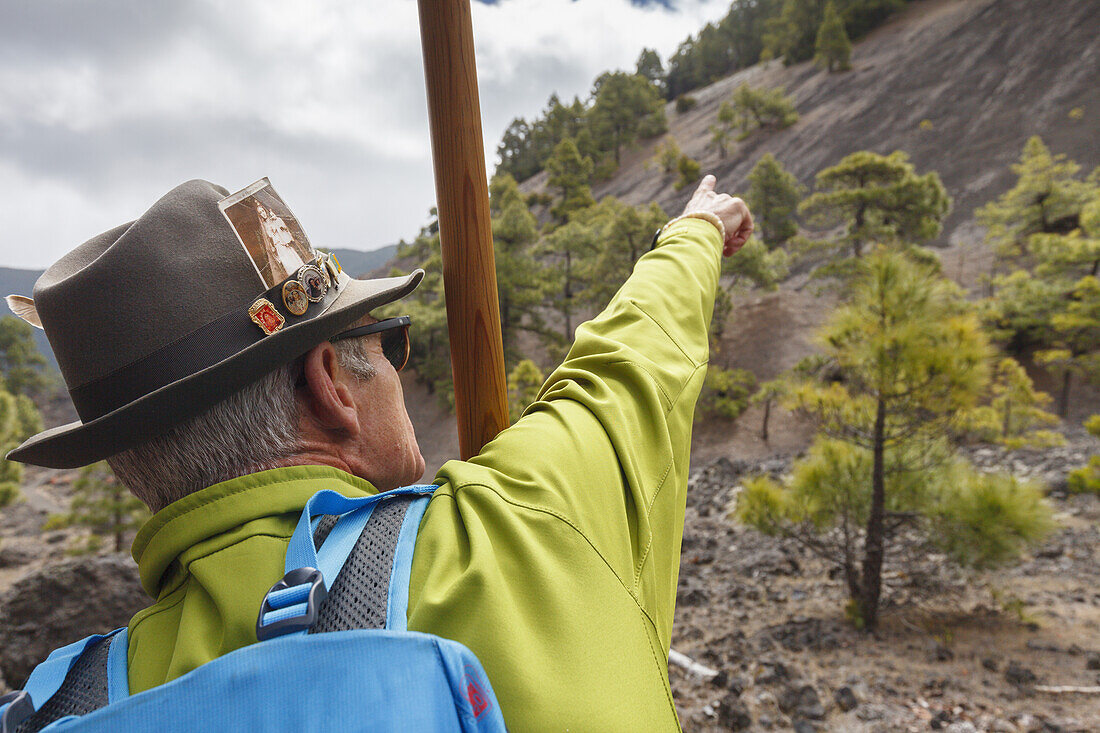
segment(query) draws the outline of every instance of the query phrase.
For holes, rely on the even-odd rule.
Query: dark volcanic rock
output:
[[[763,660],[759,664],[754,680],[756,684],[761,685],[771,684],[789,678],[789,672],[785,666],[781,662],[769,660]]]
[[[718,712],[718,722],[725,729],[735,731],[749,729],[752,724],[752,719],[747,706],[736,693],[731,692],[722,699]]]
[[[792,620],[782,624],[768,627],[760,632],[759,636],[765,636],[777,642],[790,651],[799,652],[805,649],[812,649],[816,651],[824,651],[838,648],[840,644],[840,634],[844,632],[839,622],[817,618],[803,618]]]
[[[825,718],[825,710],[817,693],[811,685],[790,685],[779,694],[777,699],[780,709],[785,713],[792,716],[799,716],[810,719],[819,720]]]
[[[9,684],[21,685],[36,664],[45,659],[52,650],[93,633],[102,633],[126,624],[131,616],[150,602],[141,587],[132,561],[122,555],[73,559],[45,567],[21,579],[0,598],[0,672]]]
[[[759,550],[747,552],[741,563],[741,572],[748,577],[755,577],[785,575],[797,575],[800,571],[799,563],[780,549],[772,548],[764,548]]]
[[[1021,686],[1031,685],[1037,682],[1037,676],[1029,669],[1020,665],[1014,661],[1010,662],[1004,673],[1005,680],[1014,685]]]
[[[34,554],[30,549],[4,544],[0,544],[0,568],[8,568],[21,566],[32,562],[35,558]]]
[[[696,606],[705,605],[709,599],[709,594],[700,584],[692,584],[682,583],[677,592],[677,605],[688,606]]]
[[[847,712],[852,710],[857,707],[859,703],[857,698],[852,689],[848,686],[843,686],[835,691],[834,698],[838,706],[842,711]]]
[[[710,681],[713,686],[730,690],[736,695],[740,695],[748,685],[747,681],[743,677],[733,674],[727,670],[720,670],[718,674]]]

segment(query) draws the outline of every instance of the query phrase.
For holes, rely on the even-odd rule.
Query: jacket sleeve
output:
[[[538,397],[517,423],[499,434],[479,455],[467,462],[449,462],[441,470],[436,483],[448,483],[456,496],[466,484],[489,487],[507,502],[549,512],[584,536],[588,552],[597,552],[653,623],[667,653],[670,640],[684,516],[692,421],[708,358],[708,332],[719,275],[722,243],[716,227],[701,219],[682,219],[665,228],[655,249],[637,260],[634,271],[603,312],[577,329],[575,342],[562,364],[549,376]]]

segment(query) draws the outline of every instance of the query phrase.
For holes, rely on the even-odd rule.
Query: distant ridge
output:
[[[388,245],[379,249],[367,252],[348,249],[334,249],[330,251],[337,257],[345,271],[354,277],[368,273],[381,267],[391,260],[396,253],[397,245]],[[44,270],[37,270],[0,267],[0,298],[9,294],[31,295],[35,283]],[[33,331],[36,345],[49,361],[51,365],[56,367],[56,361],[43,331],[36,328]],[[2,315],[12,315],[5,302],[0,311]]]

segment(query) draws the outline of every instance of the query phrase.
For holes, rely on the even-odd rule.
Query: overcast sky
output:
[[[130,0],[0,0],[0,196],[3,218],[0,266],[42,268],[92,235],[135,218],[172,187],[191,178],[207,178],[234,191],[267,175],[301,220],[315,246],[371,249],[416,235],[435,199],[416,0],[265,0],[141,2]],[[554,90],[564,98],[586,95],[595,76],[606,69],[631,69],[643,46],[654,47],[665,60],[683,38],[726,13],[730,0],[542,0],[498,0],[492,4],[474,3],[473,17],[486,152],[491,166],[501,133],[514,116],[536,116]]]

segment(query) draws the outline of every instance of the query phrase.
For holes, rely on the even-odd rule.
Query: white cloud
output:
[[[300,216],[315,243],[368,248],[414,236],[434,198],[417,10],[414,0],[298,2],[294,0],[190,0],[162,10],[159,4],[108,3],[99,15],[40,11],[40,6],[76,8],[79,0],[42,0],[0,32],[0,146],[0,190],[4,191],[7,235],[0,250],[0,265],[41,268],[90,236],[136,216],[174,184],[200,176],[234,189],[267,174]],[[634,7],[628,0],[507,0],[496,5],[473,4],[473,18],[487,159],[492,163],[500,135],[514,116],[534,117],[553,91],[565,99],[586,95],[596,74],[608,69],[631,68],[643,47],[656,47],[665,59],[685,36],[726,12],[724,0],[683,0],[677,12]],[[91,23],[121,29],[89,43]]]

